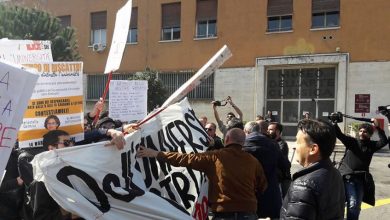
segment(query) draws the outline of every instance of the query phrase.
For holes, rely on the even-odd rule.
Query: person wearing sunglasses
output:
[[[222,132],[223,136],[225,136],[228,129],[227,125],[232,119],[236,118],[241,121],[242,121],[243,115],[241,111],[238,107],[238,106],[234,104],[231,97],[229,95],[228,97],[225,101],[231,105],[238,115],[237,116],[232,112],[227,113],[226,118],[226,123],[224,124],[222,120],[220,118],[219,114],[217,110],[217,102],[219,101],[215,101],[211,102],[213,109],[214,115],[218,125],[219,130]]]
[[[205,127],[206,130],[208,135],[209,135],[210,142],[209,144],[208,151],[213,150],[215,150],[220,149],[224,147],[222,141],[222,139],[216,135],[216,124],[214,123],[207,123]]]

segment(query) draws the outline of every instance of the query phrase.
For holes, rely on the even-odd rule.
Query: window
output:
[[[196,38],[208,38],[217,36],[217,0],[197,0],[196,23]]]
[[[99,43],[103,45],[106,45],[106,35],[107,29],[106,31],[107,21],[107,15],[106,11],[102,12],[99,12],[91,13],[91,38],[90,40],[91,44]]]
[[[268,24],[267,28],[267,32],[274,32],[287,31],[292,30],[292,23],[293,5],[293,1],[291,0],[268,0],[267,10]]]
[[[137,43],[138,41],[138,30],[137,26],[138,20],[138,8],[132,8],[131,17],[130,26],[128,35],[127,39],[127,43]]]
[[[195,74],[193,71],[184,71],[182,72],[160,73],[158,75],[159,79],[163,82],[164,87],[167,89],[169,97],[172,94],[189,79]],[[192,91],[187,95],[188,98],[193,99],[210,99],[210,100],[214,98],[214,74],[213,74],[203,81]]]
[[[312,0],[312,28],[322,28],[337,27],[339,26],[340,8],[340,0]]]
[[[161,40],[167,40],[165,41],[174,40],[179,40],[180,38],[180,33],[181,29],[180,29],[181,9],[180,11],[181,4],[179,3],[172,3],[170,4],[163,4],[162,7],[162,25]]]
[[[61,27],[63,28],[70,27],[71,25],[71,16],[69,15],[65,15],[67,16],[60,16],[58,17],[60,21]]]

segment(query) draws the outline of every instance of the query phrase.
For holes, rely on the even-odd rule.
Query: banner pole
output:
[[[108,75],[108,79],[106,85],[105,84],[105,88],[102,98],[103,104],[104,104],[107,93],[109,89],[109,85],[112,78],[112,70]],[[97,121],[99,120],[100,110],[98,109],[93,122],[93,123],[91,124],[96,125]]]

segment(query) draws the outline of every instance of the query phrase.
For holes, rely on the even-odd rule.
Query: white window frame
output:
[[[166,27],[161,29],[161,41],[177,41],[181,40],[181,27],[179,26],[177,27]],[[176,28],[178,28],[179,29],[180,37],[176,39],[173,38],[174,34],[174,31],[172,31]],[[168,39],[164,39],[164,30],[170,30],[170,38]]]
[[[128,35],[126,42],[128,44],[134,44],[138,43],[138,28],[131,28],[130,30],[129,28]],[[131,33],[133,32],[136,31],[136,39],[132,39],[132,35]]]
[[[106,46],[106,42],[107,30],[105,29],[91,29],[91,45],[98,43],[102,44],[102,45]],[[97,38],[95,42],[95,37],[97,34]]]
[[[196,26],[196,37],[194,37],[198,39],[203,38],[201,39],[206,38],[216,38],[217,36],[217,20],[215,19],[211,20],[201,20],[197,21]],[[199,30],[198,27],[200,22],[207,22],[206,25],[206,35],[204,36],[199,35],[198,30]],[[215,34],[211,35],[209,32],[210,21],[215,21]]]
[[[293,27],[292,21],[293,23],[293,19],[292,15],[282,15],[280,16],[271,16],[267,17],[267,32],[271,33],[278,32],[285,32],[292,31]],[[283,30],[281,26],[282,24],[282,17],[288,17],[286,16],[291,16],[291,25],[290,29]],[[276,29],[270,30],[269,27],[268,23],[270,18],[278,18],[278,29]]]

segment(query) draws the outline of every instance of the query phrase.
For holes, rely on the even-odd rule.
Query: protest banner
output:
[[[53,62],[52,54],[51,49],[51,41],[44,41],[22,40],[10,40],[6,38],[2,38],[4,39],[0,39],[0,61],[3,60],[13,63],[18,64],[34,63],[41,62]]]
[[[118,70],[120,66],[127,40],[130,24],[131,13],[132,9],[132,0],[128,0],[126,4],[122,8],[117,11],[116,17],[114,31],[111,45],[104,73],[109,73]]]
[[[136,152],[140,145],[150,148],[163,151],[176,151],[184,153],[193,153],[203,152],[206,148],[208,136],[185,98],[182,102],[172,105],[159,115],[143,125],[140,129],[126,136],[126,144],[124,150],[118,150],[113,146],[109,147],[104,146],[108,142],[58,149],[42,153],[36,156],[32,162],[34,169],[34,178],[38,181],[43,181],[49,193],[61,207],[86,219],[206,219],[208,214],[207,179],[199,172],[188,168],[174,167],[164,162],[158,161],[154,158],[136,158]],[[203,188],[206,192],[200,192]]]
[[[28,71],[21,67],[15,66],[5,62],[0,62],[0,179],[0,185],[2,180],[5,167],[6,167],[8,160],[17,137],[17,133],[22,121],[24,113],[38,77],[39,75],[30,70]]]
[[[110,80],[109,101],[109,116],[115,120],[127,121],[128,122],[134,120],[140,120],[146,117],[147,113],[147,98],[148,82],[145,80]]]
[[[84,136],[83,129],[83,79],[82,81],[83,66],[83,62],[56,62],[52,63],[46,63],[24,64],[24,66],[35,68],[38,72],[40,77],[37,82],[30,100],[28,104],[28,108],[24,116],[23,122],[18,135],[20,148],[29,147],[42,146],[42,136],[49,131],[45,127],[45,121],[48,116],[53,115],[57,116],[60,122],[59,129],[66,131],[77,141],[83,140]]]

